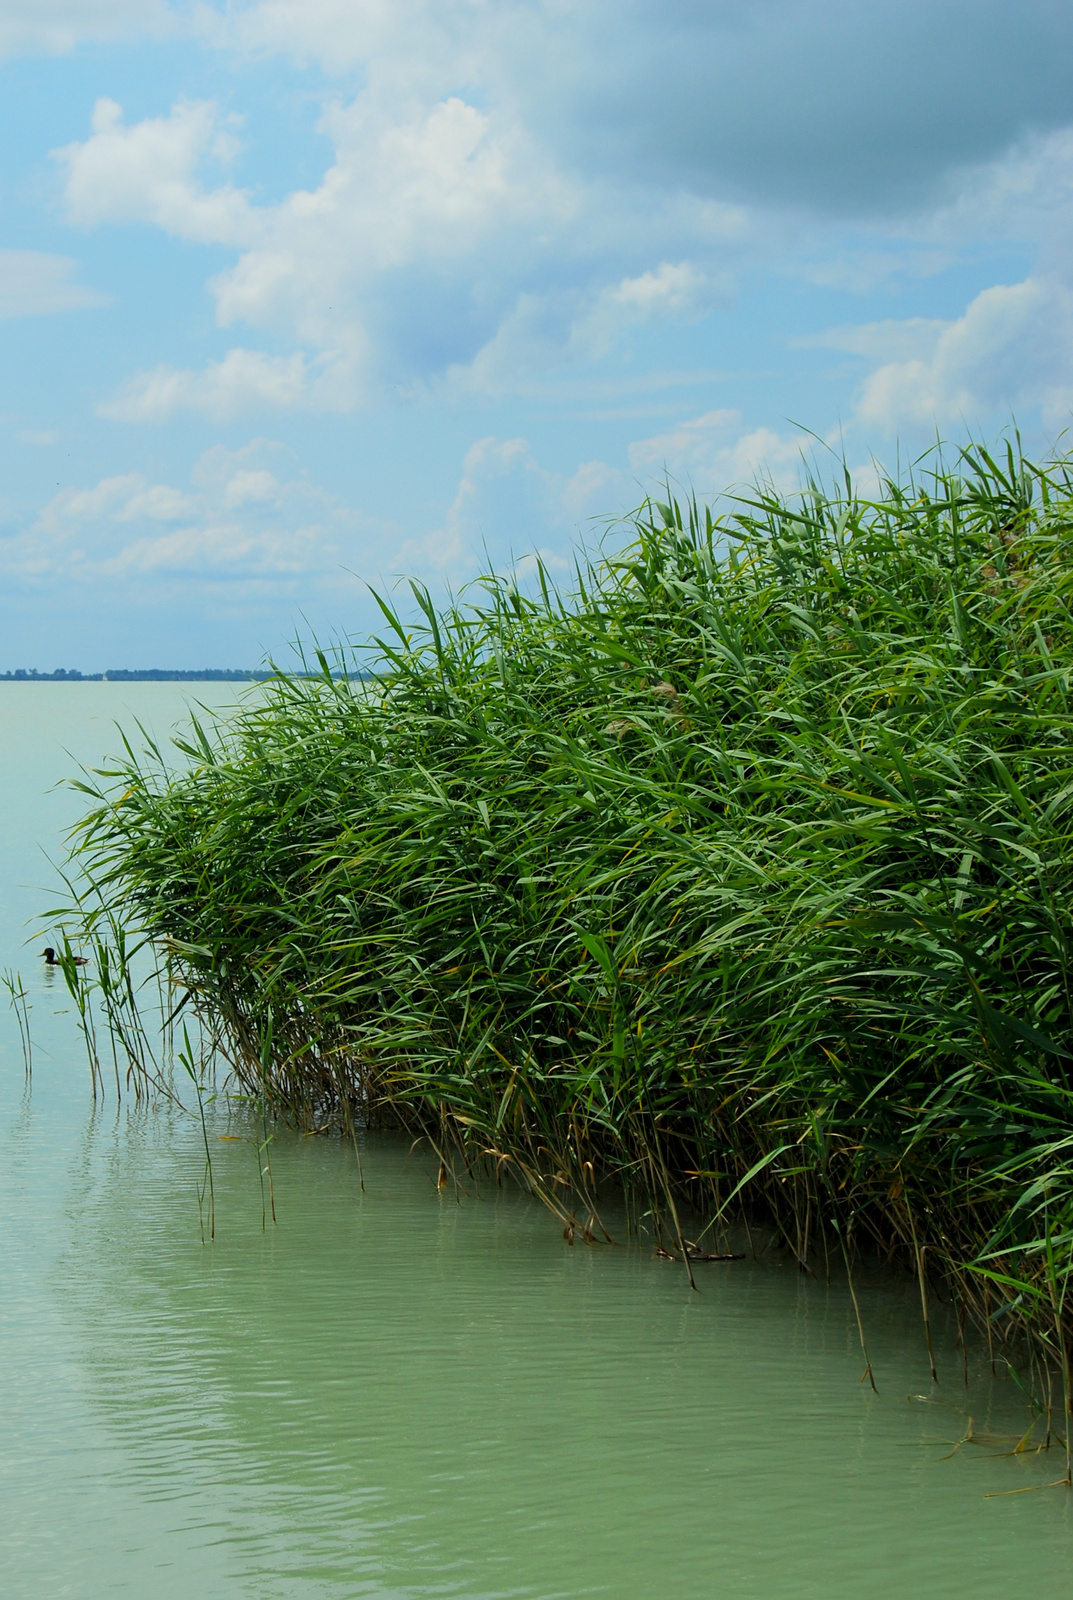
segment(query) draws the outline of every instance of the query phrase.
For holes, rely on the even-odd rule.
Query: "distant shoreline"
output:
[[[170,670],[158,669],[130,670],[126,669],[112,670],[100,673],[82,673],[76,670],[60,669],[51,673],[43,673],[33,670],[20,669],[0,674],[0,683],[89,682],[266,682],[280,675],[275,672],[232,669]],[[345,674],[333,673],[333,677],[362,680],[367,675],[359,673]],[[321,677],[322,673],[289,673],[285,676],[306,678]]]
[[[235,669],[170,670],[160,669],[128,670],[110,670],[99,673],[82,673],[77,670],[60,669],[51,673],[44,673],[33,670],[21,669],[0,674],[0,682],[87,682],[116,681],[121,682],[144,681],[264,681],[276,675],[270,671],[257,672]]]

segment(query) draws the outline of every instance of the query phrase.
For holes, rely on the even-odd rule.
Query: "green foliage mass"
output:
[[[1068,470],[976,449],[867,499],[816,485],[791,498],[760,490],[717,516],[693,504],[643,507],[622,549],[581,564],[568,592],[491,577],[440,611],[416,588],[422,626],[408,627],[387,604],[373,682],[279,678],[221,733],[196,732],[180,775],[141,757],[108,774],[77,845],[86,877],[83,935],[117,921],[157,940],[242,1079],[276,1110],[312,1127],[378,1111],[428,1129],[444,1149],[507,1160],[572,1227],[595,1228],[600,1187],[616,1179],[643,1197],[679,1244],[685,1216],[761,1216],[799,1256],[866,1237],[921,1269],[942,1266],[977,1311],[1025,1318],[1061,1344],[1071,1234],[1071,897],[1073,893],[1073,481]]]

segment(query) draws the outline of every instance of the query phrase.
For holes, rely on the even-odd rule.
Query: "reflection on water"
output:
[[[218,1240],[203,1248],[198,1227],[199,1130],[172,1110],[92,1108],[86,1065],[59,987],[24,956],[37,1046],[32,1095],[26,1094],[15,1020],[0,1010],[0,1188],[4,1409],[0,1578],[5,1596],[136,1596],[143,1600],[377,1596],[613,1597],[618,1600],[1002,1595],[1028,1571],[1040,1593],[1066,1593],[1073,1546],[1070,1500],[1061,1489],[986,1500],[983,1494],[1047,1483],[1061,1464],[967,1447],[945,1462],[937,1439],[958,1440],[970,1412],[977,1430],[1014,1436],[1025,1426],[1021,1398],[974,1357],[967,1392],[947,1329],[939,1395],[950,1410],[906,1401],[931,1387],[911,1287],[876,1277],[861,1289],[879,1395],[859,1383],[862,1363],[847,1295],[775,1262],[705,1266],[692,1295],[681,1269],[640,1244],[570,1249],[543,1210],[509,1187],[462,1198],[436,1189],[429,1161],[389,1135],[366,1141],[363,1194],[353,1151],[335,1141],[278,1135],[272,1147],[279,1225],[262,1232],[255,1142],[214,1137],[244,1131],[218,1108],[213,1140]]]

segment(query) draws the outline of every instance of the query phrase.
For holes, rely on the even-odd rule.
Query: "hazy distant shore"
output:
[[[110,670],[99,673],[83,673],[77,670],[58,669],[50,673],[43,673],[36,670],[19,669],[0,674],[0,681],[13,682],[43,682],[68,681],[89,682],[112,681],[126,682],[137,681],[263,681],[274,675],[270,672],[233,669],[170,670],[160,669],[128,670]]]
[[[0,682],[265,682],[276,676],[274,672],[266,670],[222,669],[178,670],[152,669],[130,670],[126,669],[110,670],[99,673],[83,673],[77,670],[59,669],[51,673],[43,673],[36,670],[19,669],[0,673]],[[319,673],[288,675],[298,677],[319,677]],[[346,674],[352,678],[361,678],[363,674]],[[341,673],[332,673],[333,677],[343,677]]]

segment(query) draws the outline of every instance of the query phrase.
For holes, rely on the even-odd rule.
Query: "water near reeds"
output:
[[[203,1248],[198,1225],[199,1129],[170,1110],[93,1109],[85,1059],[63,989],[22,944],[24,920],[49,901],[44,860],[79,799],[44,791],[79,759],[94,761],[110,745],[112,717],[140,715],[162,733],[182,710],[177,686],[11,685],[0,689],[0,965],[26,977],[35,1050],[29,1093],[14,1016],[0,1008],[0,1408],[0,1591],[10,1600],[131,1596],[139,1600],[429,1597],[648,1600],[881,1600],[905,1594],[999,1600],[1027,1581],[1039,1595],[1067,1594],[1073,1565],[1073,1499],[1063,1488],[985,1499],[1061,1476],[1058,1456],[1004,1456],[1029,1420],[1017,1390],[972,1356],[967,1392],[949,1328],[941,1331],[939,1406],[906,1399],[932,1393],[913,1285],[872,1277],[860,1293],[879,1394],[858,1382],[863,1365],[848,1295],[775,1262],[704,1267],[694,1296],[680,1269],[644,1248],[569,1249],[546,1211],[511,1189],[457,1201],[422,1155],[385,1136],[365,1144],[363,1195],[353,1152],[334,1141],[278,1135],[272,1146],[278,1225],[262,1232],[256,1152],[239,1115],[212,1128],[218,1240]],[[233,688],[198,685],[202,702],[225,704]],[[972,1416],[977,1438],[945,1461]]]

